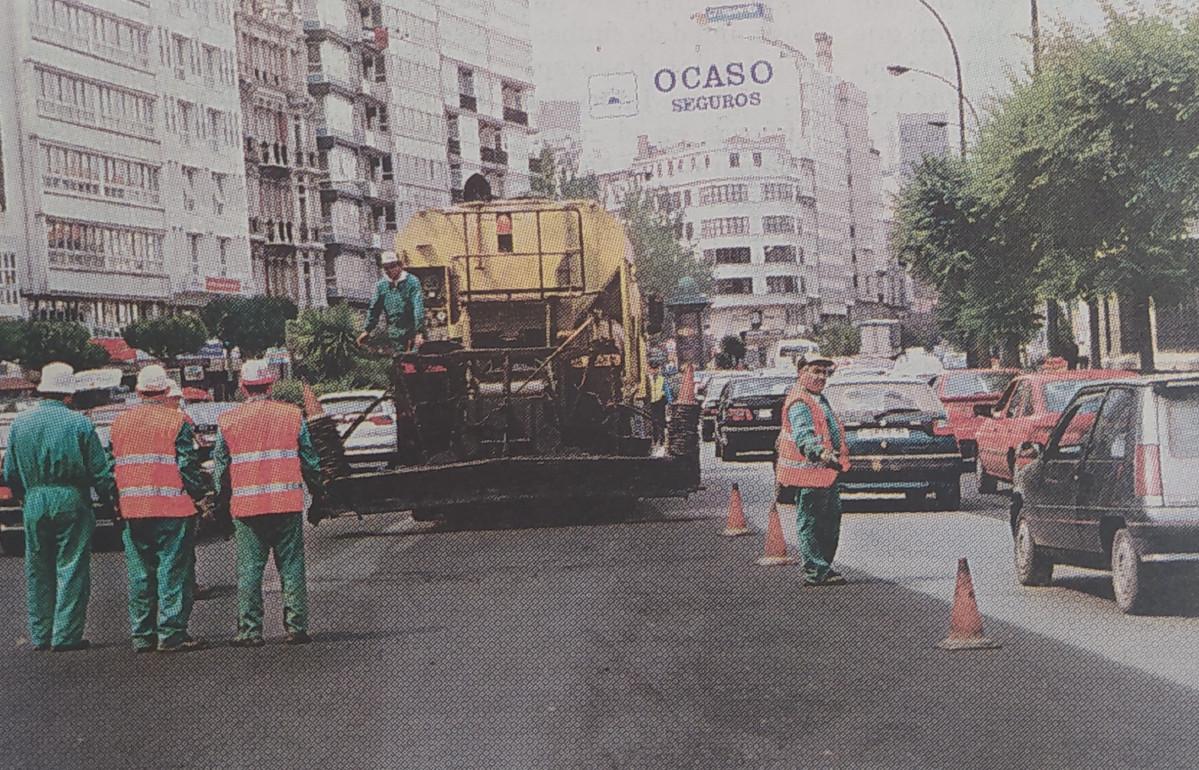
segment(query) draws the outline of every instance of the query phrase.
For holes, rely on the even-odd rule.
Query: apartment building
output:
[[[21,295],[16,312],[37,318],[81,321],[99,335],[116,335],[126,324],[174,305],[200,304],[215,294],[252,292],[240,126],[232,0],[93,0],[19,0],[10,9],[10,23],[0,30],[0,66],[13,89],[0,103],[0,128],[4,134],[6,220],[0,221],[0,242],[9,244],[0,258],[0,286],[5,285],[5,270],[14,270]]]
[[[313,115],[315,100],[308,92],[307,71],[308,53],[300,14],[289,0],[239,0],[236,16],[239,82],[243,123],[245,169],[253,277],[258,290],[267,295],[288,297],[301,308],[326,306],[328,293],[327,278],[334,274],[327,264],[321,210],[321,181],[324,174],[319,164]]]

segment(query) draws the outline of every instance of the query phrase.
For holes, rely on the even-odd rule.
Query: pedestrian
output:
[[[242,366],[240,387],[247,400],[241,405],[220,415],[213,454],[213,475],[218,500],[223,489],[229,490],[230,512],[233,518],[238,572],[238,631],[234,646],[255,647],[264,645],[262,583],[265,566],[272,552],[280,576],[284,608],[283,620],[287,644],[304,644],[310,641],[303,536],[304,485],[312,493],[314,506],[323,502],[324,490],[318,455],[313,446],[300,408],[268,398],[274,378],[265,360],[249,360]]]
[[[19,414],[12,423],[3,474],[15,499],[22,501],[26,551],[27,604],[32,649],[60,652],[85,649],[91,645],[83,636],[89,599],[92,537],[95,528],[92,489],[104,505],[115,506],[116,493],[112,461],[101,444],[93,424],[86,417],[68,409],[76,387],[75,371],[68,364],[56,362],[45,365],[37,390],[43,399],[37,407]]]
[[[419,280],[406,270],[406,254],[404,259],[394,251],[387,251],[382,253],[381,266],[386,277],[377,283],[374,297],[369,306],[364,330],[357,339],[359,345],[364,344],[381,319],[386,316],[388,334],[395,352],[402,353],[421,346],[424,342],[425,318],[422,287]]]
[[[840,540],[841,504],[838,476],[850,468],[844,428],[823,393],[827,378],[834,372],[834,362],[826,358],[801,359],[797,360],[798,378],[786,396],[783,408],[781,431],[777,443],[776,480],[780,502],[790,502],[793,495],[797,513],[797,538],[803,561],[805,586],[844,585],[845,579],[831,566]]]
[[[139,371],[136,390],[144,403],[118,416],[110,427],[121,511],[126,523],[123,537],[129,585],[129,614],[134,652],[181,652],[207,648],[206,641],[190,637],[188,625],[195,597],[195,511],[207,492],[194,439],[194,424],[178,409],[178,399],[171,395],[172,383],[162,366],[151,364]]]
[[[649,366],[649,371],[646,378],[647,396],[651,413],[653,442],[660,445],[665,443],[667,405],[673,402],[674,396],[669,383],[660,370],[660,364],[656,361],[650,361]]]

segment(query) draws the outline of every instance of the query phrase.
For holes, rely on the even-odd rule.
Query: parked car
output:
[[[1136,376],[1133,372],[1121,370],[1063,370],[1022,375],[1012,380],[994,409],[981,404],[974,407],[976,414],[984,418],[976,430],[978,487],[981,493],[994,493],[999,480],[1011,482],[1016,468],[1024,461],[1018,461],[1017,456],[1022,447],[1036,443],[1043,446],[1062,411],[1076,392],[1086,385],[1103,380]]]
[[[950,424],[957,438],[964,458],[971,459],[977,456],[977,431],[985,418],[976,414],[975,407],[979,405],[994,407],[999,401],[1006,386],[1020,371],[1016,369],[964,369],[947,371],[938,377],[934,384],[938,396],[946,410]]]
[[[339,432],[344,440],[346,457],[352,462],[383,461],[391,458],[397,450],[397,432],[394,401],[390,398],[378,399],[385,394],[383,390],[359,390],[339,392],[323,395],[319,399],[326,413],[334,416]],[[372,404],[376,405],[347,438],[347,433],[358,419]]]
[[[218,426],[218,419],[220,415],[238,406],[239,402],[221,402],[207,401],[186,404],[183,408],[185,412],[194,424],[194,435],[201,463],[205,463],[210,460],[215,442]]]
[[[706,384],[705,391],[701,404],[701,436],[703,441],[713,441],[715,437],[715,420],[719,403],[724,388],[731,380],[752,376],[749,372],[725,371],[712,376]]]
[[[737,460],[742,451],[773,452],[781,426],[781,413],[785,395],[797,379],[793,376],[750,376],[731,380],[723,389],[715,418],[715,452],[717,457],[726,460]]]
[[[960,476],[970,469],[963,459],[943,406],[930,386],[921,381],[886,377],[866,378],[829,384],[824,391],[833,409],[844,425],[851,466],[840,478],[848,492],[903,492],[911,503],[922,501],[931,492],[935,494],[937,507],[943,510],[957,510],[961,501]]]
[[[1028,465],[1017,472],[1010,511],[1017,577],[1024,586],[1042,586],[1051,583],[1055,563],[1111,570],[1116,605],[1125,613],[1138,613],[1147,609],[1155,590],[1148,562],[1161,555],[1199,554],[1199,485],[1195,481],[1199,461],[1199,374],[1189,373],[1114,380],[1082,387],[1058,419],[1044,447],[1034,444],[1021,451]]]

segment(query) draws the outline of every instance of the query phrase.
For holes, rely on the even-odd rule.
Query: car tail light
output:
[[[385,426],[386,425],[392,425],[393,421],[392,417],[385,415],[375,415],[368,418],[371,423],[375,425]]]
[[[753,420],[753,413],[750,409],[744,408],[732,408],[728,410],[727,415],[728,420],[734,422],[749,421]]]
[[[940,419],[933,422],[933,435],[940,436],[954,435],[954,430],[948,419]]]
[[[0,486],[0,500],[9,500],[13,499],[13,494],[10,488],[5,486]]]
[[[1135,479],[1135,493],[1139,496],[1162,496],[1160,449],[1158,445],[1150,444],[1136,446],[1134,471]]]

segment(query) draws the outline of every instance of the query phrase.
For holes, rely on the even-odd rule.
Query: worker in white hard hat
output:
[[[316,501],[324,499],[324,485],[317,452],[310,439],[303,413],[298,407],[268,398],[275,378],[265,360],[249,360],[242,365],[240,387],[248,401],[218,417],[218,430],[213,452],[214,481],[218,498],[227,489],[234,526],[238,575],[238,633],[232,644],[241,647],[261,647],[264,643],[262,582],[265,566],[273,550],[280,578],[284,609],[283,621],[287,644],[304,644],[310,642],[302,522],[305,485]]]
[[[370,304],[364,329],[357,340],[360,345],[365,343],[371,332],[382,318],[386,317],[388,334],[396,352],[406,352],[423,344],[425,328],[425,314],[423,300],[423,291],[419,280],[407,270],[404,256],[393,251],[387,251],[382,254],[380,265],[386,277],[377,283],[374,297]]]
[[[194,442],[194,426],[170,401],[171,382],[162,366],[151,363],[139,372],[136,389],[144,403],[118,416],[110,429],[122,514],[126,522],[124,541],[129,587],[129,615],[135,652],[180,652],[206,648],[206,642],[191,637],[187,628],[194,601],[195,577],[195,514],[197,505],[208,492]]]
[[[68,408],[77,385],[74,370],[66,363],[56,362],[45,365],[37,390],[43,400],[36,408],[21,413],[12,423],[4,466],[4,477],[15,498],[22,502],[25,535],[28,614],[32,649],[61,652],[86,649],[90,643],[83,637],[90,594],[91,541],[96,522],[92,500],[93,489],[103,505],[115,505],[116,495],[112,461],[102,446],[93,424],[83,415]]]

